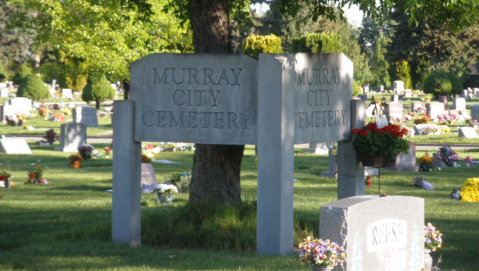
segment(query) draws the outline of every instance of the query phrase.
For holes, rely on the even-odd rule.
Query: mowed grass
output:
[[[306,266],[300,265],[297,255],[283,256],[262,256],[252,252],[235,252],[222,250],[142,246],[133,248],[128,246],[111,243],[111,193],[105,191],[112,188],[112,158],[99,158],[86,161],[80,169],[74,169],[68,166],[68,153],[52,151],[56,146],[38,146],[32,141],[30,145],[34,155],[12,155],[0,154],[0,168],[8,168],[14,176],[15,189],[0,189],[0,270],[307,270]],[[479,164],[466,168],[464,162],[460,168],[446,168],[436,171],[423,173],[435,187],[437,191],[426,191],[412,186],[412,178],[421,173],[381,171],[381,191],[393,195],[413,196],[425,198],[426,221],[434,224],[444,235],[444,248],[432,254],[436,261],[441,254],[443,262],[438,266],[445,270],[477,270],[479,263],[477,252],[479,217],[477,213],[479,203],[468,203],[450,199],[450,192],[455,188],[460,188],[467,178],[479,177]],[[295,219],[306,226],[306,230],[295,237],[296,243],[309,234],[318,234],[320,210],[321,205],[336,200],[337,185],[335,179],[320,177],[320,173],[328,169],[328,160],[326,156],[303,154],[296,150],[295,157],[295,193]],[[191,172],[193,152],[160,153],[160,158],[177,162],[181,164],[153,164],[157,177],[161,181],[178,172]],[[246,202],[256,199],[257,176],[253,147],[247,147],[242,166],[242,193]],[[178,194],[171,206],[157,206],[153,194],[142,194],[142,216],[174,210],[188,201],[188,194]],[[28,172],[39,159],[39,164],[48,167],[43,176],[52,183],[48,185],[24,184]],[[468,155],[479,161],[479,150],[457,151],[462,158]],[[366,189],[367,194],[377,194],[377,177],[373,177],[373,185]],[[102,150],[108,144],[93,144],[97,149]],[[168,235],[167,231],[158,226],[157,233]],[[155,229],[155,225],[143,225],[143,228]],[[148,236],[143,236],[143,243],[147,243]],[[425,152],[417,151],[417,158]]]

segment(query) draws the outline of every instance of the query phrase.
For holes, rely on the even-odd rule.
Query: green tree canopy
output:
[[[134,61],[153,52],[174,53],[191,51],[191,37],[188,31],[180,25],[179,20],[167,13],[163,12],[163,7],[171,0],[125,1],[100,1],[78,0],[59,1],[27,0],[12,0],[11,2],[31,10],[37,11],[40,16],[33,17],[17,16],[17,24],[20,19],[26,24],[38,31],[37,44],[48,44],[55,50],[59,52],[58,59],[63,62],[73,58],[88,62],[87,74],[106,74],[115,80],[129,77],[129,65]],[[148,6],[148,18],[139,8]],[[132,2],[141,2],[143,5],[133,5]]]

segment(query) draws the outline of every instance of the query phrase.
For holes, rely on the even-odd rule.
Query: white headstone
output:
[[[61,124],[61,131],[60,142],[61,146],[59,150],[65,152],[76,152],[79,147],[87,144],[87,126],[86,124],[70,122],[70,123]]]
[[[7,88],[1,88],[0,91],[0,97],[9,97],[10,90]]]
[[[26,140],[22,139],[4,138],[0,140],[0,153],[13,154],[32,154],[32,152],[27,143]]]
[[[459,137],[464,137],[468,139],[470,139],[479,138],[479,137],[476,130],[474,128],[470,127],[459,127],[458,130]]]
[[[404,113],[404,108],[402,103],[396,102],[392,102],[387,105],[387,115],[389,122],[402,122]]]
[[[453,99],[453,106],[455,110],[465,110],[466,108],[466,102],[465,98],[459,97],[457,97]]]
[[[404,82],[399,80],[398,81],[394,81],[393,84],[393,89],[396,94],[402,94],[404,91]]]
[[[444,113],[445,112],[445,108],[444,103],[440,102],[433,102],[431,103],[427,103],[426,106],[426,114],[432,119],[438,118],[437,117],[437,116]]]
[[[65,89],[60,90],[62,91],[62,97],[65,98],[73,99],[72,90],[70,89],[65,88]]]
[[[87,125],[87,127],[98,127],[98,118],[96,109],[88,106],[85,106],[81,107],[75,107],[72,111],[73,121],[77,123],[82,123]]]
[[[156,188],[157,184],[158,186],[158,181],[156,177],[152,164],[146,163],[142,163],[141,166],[141,184],[142,192],[145,193],[146,191],[151,192],[152,189]]]
[[[24,115],[28,116],[30,115],[30,111],[32,108],[32,102],[30,99],[23,97],[17,97],[9,100],[4,103],[4,115],[7,116],[15,116],[17,112],[18,113],[21,114],[26,114]]]
[[[347,271],[364,270],[371,271],[394,270],[411,270],[418,271],[423,270],[424,264],[424,199],[415,197],[397,196],[380,197],[376,196],[360,196],[343,199],[323,205],[321,209],[319,238],[328,239],[346,248],[346,261],[343,270]]]

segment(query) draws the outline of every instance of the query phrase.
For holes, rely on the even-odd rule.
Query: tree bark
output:
[[[193,162],[192,176],[190,188],[190,202],[195,203],[207,201],[216,202],[241,202],[240,174],[241,170],[241,162],[244,150],[244,145],[216,145],[196,144]],[[190,9],[194,48],[196,53],[232,53],[230,34],[229,7],[228,0],[190,0]]]

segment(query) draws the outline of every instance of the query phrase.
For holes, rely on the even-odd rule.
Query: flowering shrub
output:
[[[464,184],[463,188],[461,189],[460,196],[462,201],[471,202],[479,202],[479,178],[468,178]]]
[[[333,267],[339,264],[342,265],[345,260],[345,254],[343,249],[337,244],[333,242],[330,242],[330,240],[314,239],[308,236],[304,241],[305,242],[298,244],[301,251],[299,255],[301,263],[319,266],[328,266]]]
[[[424,232],[425,248],[431,250],[431,251],[435,251],[442,246],[442,233],[438,230],[430,223],[428,223],[427,226],[424,226]]]
[[[353,134],[357,134],[357,138],[354,140],[353,144],[357,152],[370,155],[387,156],[394,159],[400,153],[409,153],[409,144],[404,138],[409,132],[408,130],[399,126],[390,123],[386,126],[382,128],[378,128],[376,123],[370,123],[362,129],[355,129],[350,132]]]

